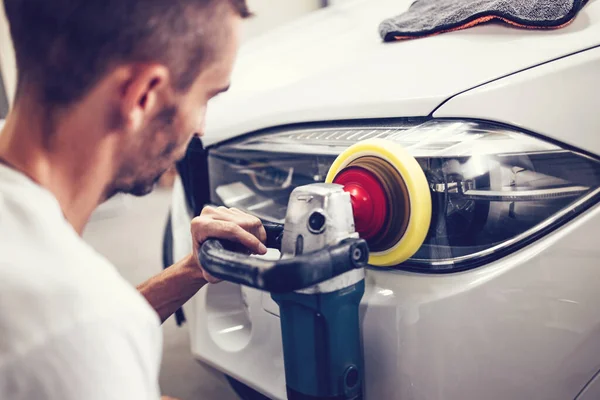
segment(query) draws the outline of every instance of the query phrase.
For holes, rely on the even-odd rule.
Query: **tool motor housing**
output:
[[[359,305],[365,291],[364,268],[351,270],[331,279],[305,289],[290,293],[272,294],[273,299],[279,304],[280,312],[288,399],[361,399],[363,391],[363,358],[360,338]],[[296,188],[290,197],[282,241],[282,258],[295,257],[335,245],[348,238],[357,238],[350,195],[339,184],[314,184]]]
[[[350,195],[344,191],[343,186],[334,184],[317,183],[296,188],[291,194],[288,206],[284,228],[281,251],[283,259],[295,257],[336,245],[346,239],[359,237],[355,229],[352,205]],[[354,269],[334,278],[303,290],[300,292],[309,293],[327,293],[353,284],[365,278],[364,269]]]

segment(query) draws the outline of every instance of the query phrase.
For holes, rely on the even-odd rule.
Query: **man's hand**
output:
[[[194,251],[193,258],[198,262],[198,266],[201,270],[205,280],[212,284],[220,281],[213,277],[203,269],[198,260],[198,252],[201,245],[209,238],[224,239],[238,243],[251,254],[264,254],[268,251],[264,243],[266,240],[266,232],[260,220],[257,218],[234,208],[229,209],[224,207],[205,207],[200,216],[192,220],[191,226],[191,230],[194,246]]]
[[[265,254],[267,250],[263,243],[266,239],[266,232],[260,220],[241,211],[222,207],[216,208],[206,207],[200,215],[192,221],[191,228],[193,243],[193,252],[172,266],[138,286],[139,291],[156,311],[163,322],[196,293],[203,286],[208,282],[215,283],[219,281],[203,270],[199,263],[198,252],[200,246],[209,238],[224,239],[240,244],[241,250],[256,254]]]

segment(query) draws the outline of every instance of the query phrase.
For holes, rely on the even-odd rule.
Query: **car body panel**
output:
[[[427,38],[397,43],[383,43],[377,33],[377,26],[384,18],[400,13],[410,5],[411,0],[364,0],[345,3],[315,13],[249,42],[242,50],[234,72],[231,91],[210,102],[204,143],[210,145],[250,132],[269,127],[301,122],[368,118],[427,116],[447,99],[459,93],[499,78],[600,44],[600,2],[590,2],[569,27],[553,31],[526,31],[493,24]]]
[[[595,154],[600,156],[600,113],[598,109],[600,102],[600,46],[592,49],[521,72],[463,93],[449,100],[434,113],[434,117],[475,118],[491,120],[505,123],[532,131]]]
[[[596,400],[600,398],[600,370],[594,377],[575,399],[576,400]]]

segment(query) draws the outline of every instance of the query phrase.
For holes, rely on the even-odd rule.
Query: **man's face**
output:
[[[135,138],[118,156],[120,167],[110,193],[123,192],[139,196],[150,193],[161,176],[177,161],[183,157],[190,141],[194,135],[203,136],[208,100],[229,89],[230,78],[239,44],[239,30],[241,18],[231,14],[224,23],[230,24],[231,33],[222,39],[211,61],[207,62],[187,93],[180,95],[172,105],[164,106],[155,118],[149,122]]]

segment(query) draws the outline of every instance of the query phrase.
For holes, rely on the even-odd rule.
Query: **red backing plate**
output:
[[[333,182],[344,186],[344,190],[350,194],[353,208],[355,223],[355,227],[361,238],[368,240],[378,233],[383,228],[388,212],[388,206],[385,193],[381,183],[374,174],[360,167],[350,167],[341,171],[335,178]]]

